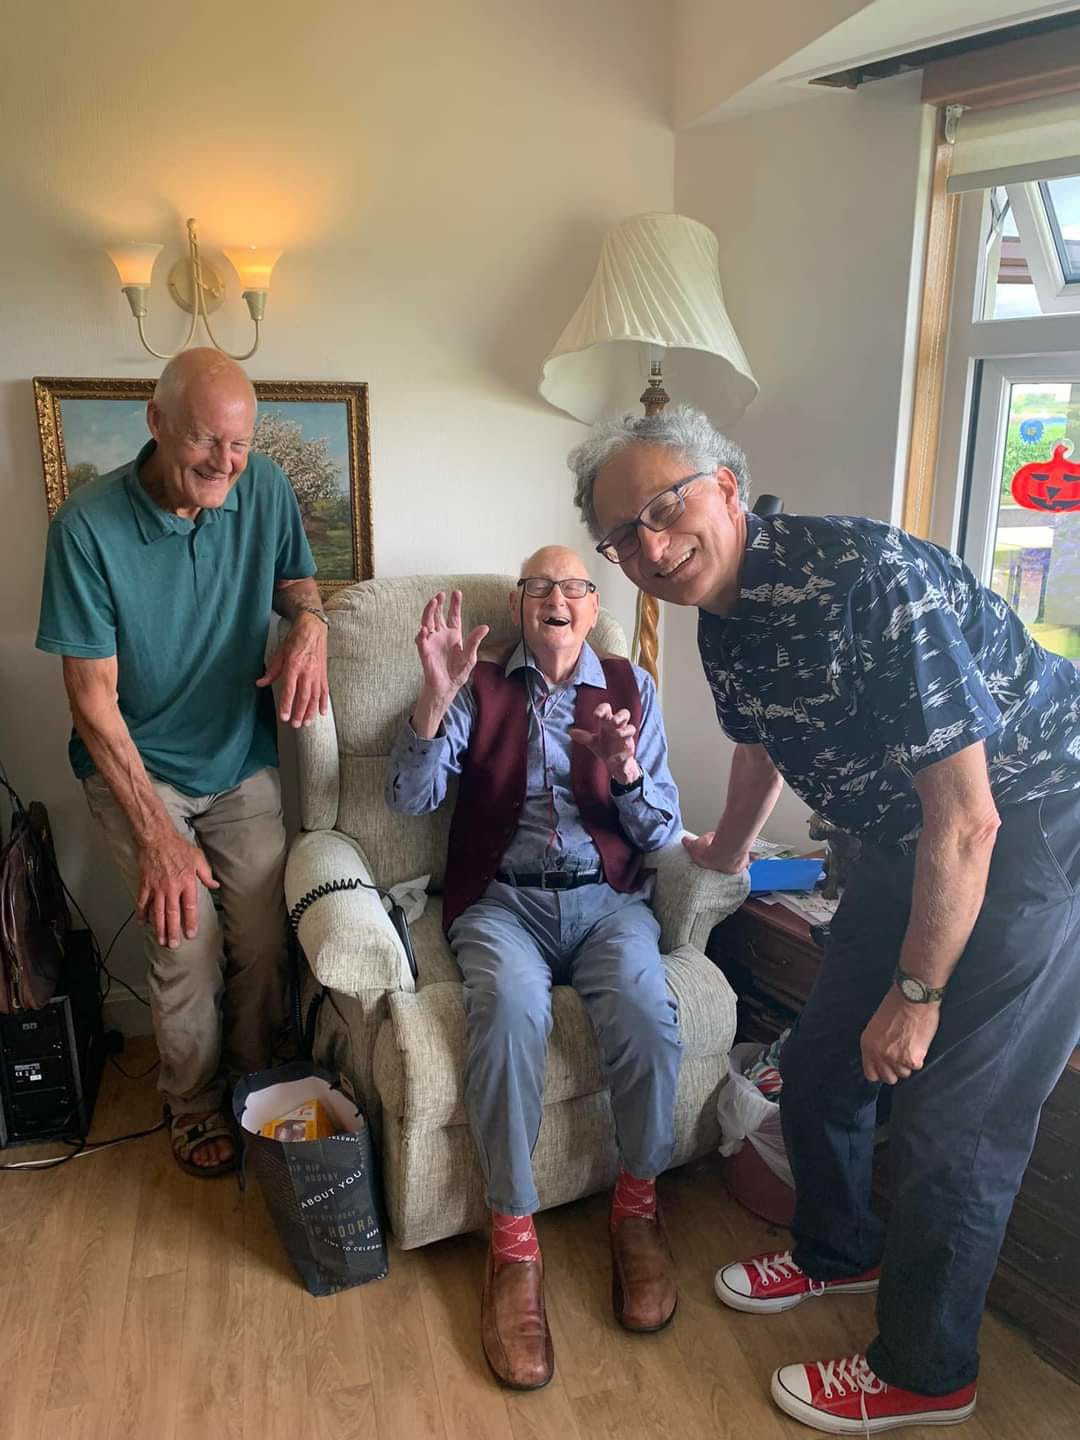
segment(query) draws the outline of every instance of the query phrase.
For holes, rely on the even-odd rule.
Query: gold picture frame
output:
[[[317,582],[326,594],[374,576],[368,385],[364,382],[312,381],[254,381],[259,406],[255,448],[276,458],[292,457],[282,467],[296,491],[305,529],[318,567]],[[132,459],[149,437],[143,416],[156,382],[151,379],[40,377],[33,380],[49,521],[75,487]]]

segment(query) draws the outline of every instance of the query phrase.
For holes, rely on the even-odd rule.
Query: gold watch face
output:
[[[900,989],[905,998],[913,1002],[919,1002],[923,1000],[925,995],[925,990],[921,983],[905,975],[900,982]]]

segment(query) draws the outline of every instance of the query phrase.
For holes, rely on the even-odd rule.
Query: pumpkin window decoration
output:
[[[1012,477],[1011,493],[1017,504],[1025,508],[1052,513],[1060,513],[1080,509],[1080,463],[1072,463],[1066,458],[1067,443],[1055,444],[1052,459],[1028,463],[1018,469]]]

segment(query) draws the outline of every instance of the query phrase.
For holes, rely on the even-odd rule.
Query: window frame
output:
[[[961,195],[943,378],[940,431],[928,538],[956,550],[971,534],[971,503],[967,494],[967,477],[974,469],[981,371],[984,363],[1036,358],[1049,367],[1068,356],[1080,354],[1080,313],[1060,312],[1031,317],[981,319],[986,274],[980,258],[989,224],[989,192],[973,191]]]
[[[1031,276],[1043,315],[1067,313],[1080,313],[1080,282],[1070,283],[1065,276],[1059,251],[1048,213],[1048,203],[1042,190],[1042,181],[1005,186]]]

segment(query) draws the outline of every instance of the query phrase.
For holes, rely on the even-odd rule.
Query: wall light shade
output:
[[[119,276],[121,287],[134,286],[149,286],[155,262],[159,253],[164,248],[162,244],[142,243],[128,243],[106,247],[106,252],[114,265]]]
[[[605,237],[597,269],[583,300],[545,362],[539,389],[545,400],[588,424],[607,414],[625,410],[640,389],[643,372],[642,347],[655,359],[664,348],[699,352],[708,373],[697,378],[707,386],[709,416],[722,428],[740,418],[759,388],[726,310],[719,274],[717,237],[705,225],[681,215],[658,213],[633,217],[612,227]]]
[[[272,271],[282,250],[253,247],[229,249],[225,252],[239,275],[243,296],[255,328],[252,347],[241,355],[229,352],[216,340],[209,317],[224,295],[224,285],[213,265],[202,258],[196,219],[187,220],[188,254],[175,265],[169,277],[169,293],[175,303],[191,315],[187,336],[177,351],[161,352],[152,347],[146,337],[144,322],[148,314],[150,282],[155,259],[163,248],[161,244],[122,244],[105,248],[120,277],[121,285],[137,325],[140,342],[149,353],[160,359],[170,359],[193,343],[200,319],[213,346],[237,360],[246,360],[257,351]]]
[[[269,290],[272,271],[282,253],[282,249],[251,247],[224,248],[224,253],[238,274],[242,292],[251,291],[265,291]]]

